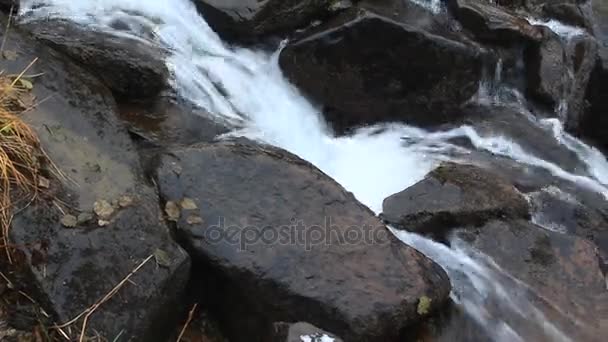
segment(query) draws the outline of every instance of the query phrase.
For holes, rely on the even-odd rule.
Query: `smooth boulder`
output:
[[[482,73],[482,65],[487,56],[479,46],[428,32],[418,24],[392,18],[366,8],[357,8],[346,12],[299,40],[289,44],[280,54],[280,64],[287,78],[322,108],[323,115],[337,133],[344,133],[357,127],[381,122],[396,121],[428,127],[452,121],[457,117],[459,108],[477,92]]]
[[[492,173],[471,165],[462,165],[451,163],[445,163],[433,171],[423,180],[403,191],[393,195],[384,200],[381,218],[393,226],[422,234],[427,234],[444,240],[446,233],[457,227],[470,226],[480,226],[493,219],[514,218],[525,218],[529,216],[527,200],[506,180]]]
[[[137,152],[123,124],[118,120],[116,104],[109,90],[93,76],[61,54],[49,48],[12,26],[5,49],[14,52],[16,58],[0,60],[1,69],[10,74],[19,74],[35,57],[40,58],[27,72],[41,75],[30,79],[32,90],[19,96],[36,104],[21,116],[38,134],[43,148],[62,174],[47,169],[48,184],[42,188],[37,200],[14,216],[8,240],[18,248],[13,249],[13,259],[22,279],[15,283],[36,299],[51,316],[53,322],[59,324],[67,322],[104,297],[144,261],[148,260],[113,297],[98,308],[88,321],[86,336],[96,335],[111,340],[120,335],[124,340],[162,341],[173,327],[178,305],[182,298],[189,275],[190,260],[186,253],[172,240],[168,227],[161,218],[158,194],[144,177]],[[71,328],[71,338],[78,340],[82,319]],[[7,26],[3,18],[0,30]]]
[[[166,53],[157,45],[84,27],[72,22],[64,20],[50,20],[28,22],[22,26],[44,43],[65,54],[97,77],[111,90],[118,100],[124,100],[129,101],[154,97],[168,87],[169,71],[164,61]]]
[[[270,34],[288,32],[307,25],[314,20],[330,12],[337,1],[323,0],[268,0],[264,1],[250,0],[194,0],[195,4],[213,29],[225,38],[233,40],[243,41]]]
[[[173,214],[179,236],[198,266],[193,272],[216,284],[216,291],[200,290],[200,294],[214,303],[224,329],[234,341],[257,341],[270,332],[274,322],[286,321],[291,322],[304,321],[336,334],[349,341],[384,341],[396,338],[401,330],[423,319],[424,315],[417,312],[417,306],[421,300],[431,304],[428,313],[441,306],[450,291],[449,281],[441,268],[412,248],[398,241],[374,214],[334,181],[309,163],[283,150],[246,141],[238,141],[173,149],[160,159],[156,177],[162,197]]]

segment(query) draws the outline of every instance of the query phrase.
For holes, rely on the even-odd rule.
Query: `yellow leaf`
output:
[[[32,82],[23,78],[21,78],[20,77],[19,82],[22,88],[29,90],[31,90],[33,89],[33,85]]]

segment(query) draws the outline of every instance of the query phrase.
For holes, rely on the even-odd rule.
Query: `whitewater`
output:
[[[283,148],[312,163],[338,182],[377,213],[381,213],[383,199],[420,181],[443,160],[449,160],[455,151],[466,153],[466,149],[449,142],[458,137],[469,139],[473,148],[512,159],[522,164],[545,169],[555,176],[608,196],[608,164],[601,153],[565,133],[560,122],[556,120],[536,121],[538,128],[550,131],[556,140],[577,154],[587,169],[575,174],[529,153],[507,136],[484,136],[468,125],[442,132],[431,132],[402,124],[386,124],[360,129],[350,136],[336,137],[322,118],[317,104],[312,103],[285,79],[278,64],[278,51],[263,51],[231,46],[222,41],[199,14],[190,0],[22,0],[20,15],[22,21],[48,18],[65,18],[95,29],[138,39],[164,48],[169,52],[166,62],[172,74],[171,84],[180,96],[212,114],[213,119],[234,128],[227,136],[244,136]],[[414,234],[390,229],[398,238],[430,257],[446,270],[453,284],[452,299],[497,341],[525,341],[520,328],[494,315],[489,305],[501,307],[501,311],[524,319],[553,340],[569,341],[567,334],[547,320],[525,296],[526,285],[512,278],[486,257],[477,253],[462,241],[456,240],[448,247]],[[428,1],[430,11],[440,11],[439,1]]]

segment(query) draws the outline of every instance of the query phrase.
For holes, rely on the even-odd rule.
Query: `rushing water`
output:
[[[600,153],[566,134],[558,121],[538,121],[538,128],[550,130],[558,141],[577,153],[587,167],[585,174],[572,174],[557,165],[530,154],[506,136],[481,136],[473,127],[465,126],[448,131],[432,133],[402,124],[393,124],[362,129],[347,137],[335,137],[323,121],[316,106],[301,95],[283,76],[277,62],[278,52],[268,52],[228,46],[210,29],[189,0],[23,0],[21,12],[23,20],[51,17],[68,18],[92,28],[135,37],[163,46],[171,53],[166,62],[172,73],[172,84],[181,96],[206,109],[220,120],[236,127],[232,135],[243,135],[284,148],[311,162],[335,179],[376,212],[380,212],[383,199],[419,181],[443,159],[448,159],[453,152],[467,150],[449,143],[455,137],[466,137],[475,148],[512,159],[520,163],[546,169],[554,175],[595,191],[608,195],[608,164]],[[524,340],[520,326],[513,326],[489,310],[487,298],[492,297],[492,306],[500,306],[503,313],[521,317],[529,327],[543,331],[554,340],[567,341],[566,335],[550,323],[522,294],[527,286],[511,278],[484,256],[474,252],[461,241],[454,241],[452,249],[408,232],[394,232],[399,238],[427,255],[445,268],[453,283],[453,299],[497,341]],[[440,0],[415,0],[427,5],[430,10],[439,11]],[[112,28],[119,22],[128,25],[128,30],[118,31]]]

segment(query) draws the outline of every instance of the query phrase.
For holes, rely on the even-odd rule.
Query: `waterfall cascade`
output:
[[[383,199],[416,183],[442,161],[455,159],[474,150],[481,150],[516,161],[521,164],[545,170],[552,175],[608,197],[608,163],[600,152],[565,133],[562,123],[554,119],[541,120],[527,116],[539,129],[550,132],[558,143],[575,152],[586,168],[575,173],[526,151],[512,137],[483,135],[470,125],[445,131],[430,132],[403,124],[387,124],[361,129],[349,136],[335,137],[322,119],[316,104],[310,102],[284,78],[277,62],[278,52],[269,52],[231,46],[222,41],[199,14],[190,0],[23,0],[21,11],[23,21],[51,17],[67,18],[92,28],[137,38],[161,46],[170,52],[166,62],[172,73],[172,84],[179,95],[215,115],[214,119],[231,125],[234,129],[229,136],[244,136],[281,147],[309,161],[332,177],[378,214],[382,210]],[[453,285],[452,299],[497,341],[526,341],[528,330],[539,330],[551,341],[569,341],[568,332],[547,319],[526,296],[527,285],[510,276],[490,259],[473,250],[463,240],[453,239],[451,248],[415,234],[391,229],[398,238],[430,257],[447,271]],[[554,21],[544,22],[529,19],[533,23],[546,25],[565,38],[577,35],[579,31]],[[441,11],[441,2],[415,0],[434,12]],[[469,148],[452,143],[457,138],[464,138],[471,143]],[[536,221],[543,227],[559,227],[537,217]],[[499,68],[491,86],[497,88],[501,73]],[[126,24],[129,29],[116,30],[117,22]],[[509,320],[499,316],[497,312],[517,318]]]

